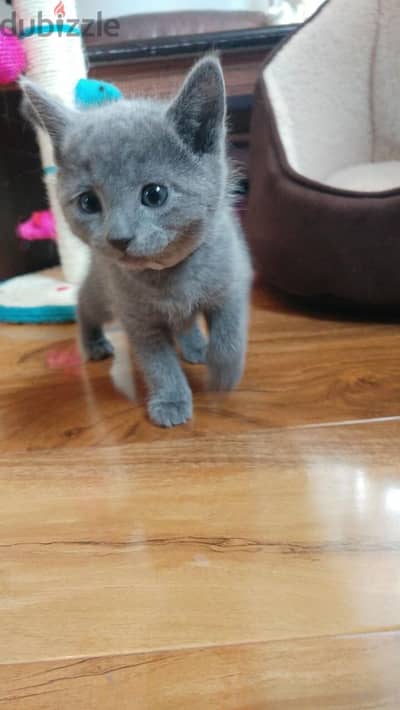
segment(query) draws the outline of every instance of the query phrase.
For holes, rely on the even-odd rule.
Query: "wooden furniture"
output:
[[[0,244],[0,280],[21,273],[34,271],[57,263],[56,247],[51,241],[32,244],[23,244],[16,238],[16,225],[30,216],[32,212],[46,207],[46,199],[41,178],[41,168],[38,150],[33,133],[28,125],[20,118],[18,109],[20,97],[16,90],[1,90],[0,95],[0,211],[1,221]]]

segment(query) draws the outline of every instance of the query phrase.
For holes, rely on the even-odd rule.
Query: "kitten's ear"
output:
[[[224,133],[225,121],[225,85],[221,66],[219,60],[213,57],[207,57],[196,64],[186,80],[180,92],[168,110],[168,115],[173,121],[177,131],[185,143],[196,153],[200,154],[215,151],[219,146]]]
[[[21,110],[22,114],[32,125],[41,127],[48,133],[53,143],[56,153],[60,146],[63,137],[67,128],[73,121],[74,112],[66,107],[58,100],[45,91],[35,83],[23,77],[19,82],[23,95],[23,100],[21,106]]]

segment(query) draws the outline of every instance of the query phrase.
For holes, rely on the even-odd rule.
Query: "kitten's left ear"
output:
[[[219,147],[224,135],[226,103],[225,96],[225,85],[221,66],[219,60],[214,57],[207,57],[196,64],[186,80],[180,92],[169,108],[167,114],[173,121],[177,131],[184,142],[196,153],[201,154],[215,151]]]
[[[23,115],[32,125],[40,127],[47,131],[52,141],[57,155],[64,135],[67,128],[72,123],[74,115],[73,111],[65,106],[58,100],[43,90],[40,86],[24,77],[20,81],[20,86],[23,92],[23,100],[21,106],[21,111]]]

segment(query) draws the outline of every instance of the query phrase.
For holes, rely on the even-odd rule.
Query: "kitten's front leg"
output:
[[[207,317],[209,328],[209,343],[207,360],[210,376],[210,388],[214,390],[232,390],[240,381],[244,370],[247,342],[248,314],[248,301],[247,293],[241,297],[231,295],[222,306],[208,313]]]
[[[193,414],[192,395],[189,385],[181,368],[179,362],[172,338],[168,332],[159,329],[144,333],[130,323],[125,323],[149,390],[148,412],[151,420],[156,424],[163,427],[171,427],[182,424],[191,419]]]

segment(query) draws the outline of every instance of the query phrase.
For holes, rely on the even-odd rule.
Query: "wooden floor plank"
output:
[[[396,628],[400,625],[399,564],[400,554],[400,517],[399,421],[356,426],[276,431],[201,441],[146,444],[85,450],[6,456],[0,458],[0,483],[1,595],[0,662],[145,651],[209,644],[225,644]]]
[[[189,425],[167,432],[150,425],[145,412],[143,386],[135,387],[130,358],[125,339],[114,327],[111,332],[117,347],[116,362],[79,365],[75,348],[75,327],[28,328],[0,327],[0,447],[4,451],[36,450],[124,444],[129,442],[203,438],[214,433],[261,431],[271,428],[396,416],[400,416],[400,329],[396,324],[355,322],[305,314],[283,306],[271,298],[259,293],[255,295],[247,370],[243,381],[236,392],[227,395],[205,392],[205,368],[187,366],[186,370],[195,392],[195,418]]]
[[[126,709],[305,710],[397,710],[400,706],[398,686],[400,615],[400,329],[395,323],[368,323],[301,312],[259,293],[255,295],[246,375],[237,392],[224,396],[205,392],[203,368],[186,368],[195,391],[195,421],[169,433],[151,426],[145,414],[143,385],[132,376],[132,364],[125,337],[115,326],[110,329],[118,354],[113,363],[83,365],[77,353],[74,327],[0,327],[0,706],[13,710]]]
[[[398,710],[400,703],[398,672],[400,661],[400,632],[346,637],[302,639],[268,643],[149,654],[66,660],[63,664],[47,662],[0,667],[0,706],[12,710],[53,710],[57,708],[73,708],[77,710],[130,710],[135,707],[144,710],[202,710],[209,708],[216,710]]]

